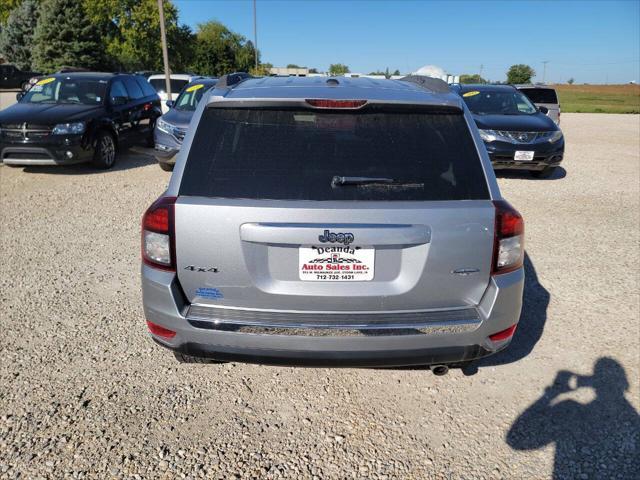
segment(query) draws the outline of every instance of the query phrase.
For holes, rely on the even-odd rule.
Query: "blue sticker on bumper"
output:
[[[220,299],[224,298],[223,294],[216,288],[198,288],[196,291],[196,295],[204,298],[215,299]]]

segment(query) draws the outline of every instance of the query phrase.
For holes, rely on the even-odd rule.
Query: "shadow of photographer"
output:
[[[640,474],[640,416],[623,395],[629,386],[624,368],[614,359],[603,357],[595,363],[593,375],[589,376],[578,375],[568,371],[559,371],[553,384],[545,389],[545,393],[516,419],[507,435],[506,441],[514,450],[532,450],[541,448],[551,443],[556,444],[553,479],[594,478],[610,478],[637,479]],[[572,399],[559,399],[561,395],[570,393],[583,388],[592,388],[597,396],[590,403],[581,403]]]

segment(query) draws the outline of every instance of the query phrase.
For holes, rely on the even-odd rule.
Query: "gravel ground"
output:
[[[464,372],[456,370],[441,378],[421,369],[296,369],[237,364],[211,365],[182,365],[148,339],[142,311],[139,280],[139,223],[142,211],[163,189],[170,177],[143,155],[128,154],[114,170],[104,173],[85,168],[0,168],[0,478],[282,478],[639,478],[640,343],[638,278],[639,272],[639,205],[640,116],[563,114],[562,124],[568,143],[564,168],[549,180],[535,180],[525,175],[504,175],[499,181],[504,194],[523,214],[527,223],[527,281],[522,324],[510,349]]]

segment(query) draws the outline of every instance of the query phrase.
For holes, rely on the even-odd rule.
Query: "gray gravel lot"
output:
[[[639,478],[640,383],[639,227],[640,116],[563,114],[562,125],[568,143],[564,168],[551,180],[535,180],[523,174],[500,177],[503,194],[525,216],[527,235],[527,281],[521,325],[510,349],[465,372],[456,370],[441,378],[421,369],[296,369],[237,364],[211,365],[181,365],[147,337],[141,304],[139,280],[139,220],[144,209],[161,193],[170,177],[147,157],[129,153],[112,172],[97,172],[87,168],[0,168],[0,478],[282,478]]]

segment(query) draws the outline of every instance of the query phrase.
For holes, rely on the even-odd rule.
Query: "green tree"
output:
[[[64,65],[93,69],[103,69],[106,64],[105,47],[99,36],[98,32],[85,13],[83,5],[75,0],[45,0],[41,6],[40,17],[33,38],[33,67],[37,70],[44,72],[51,72]]]
[[[368,76],[369,75],[377,75],[381,76],[386,75],[386,72],[378,70],[379,71],[375,71],[369,72]]]
[[[533,76],[535,76],[535,72],[533,68],[527,65],[523,64],[517,64],[510,67],[507,73],[507,83],[512,84],[519,84],[530,83]]]
[[[315,68],[310,68],[309,71],[309,73],[318,73],[318,70]]]
[[[224,25],[216,20],[197,25],[195,54],[192,68],[198,73],[218,76],[235,71],[250,71],[255,64],[255,48],[252,42],[247,41],[245,37],[230,30]]]
[[[89,17],[106,44],[106,51],[119,67],[128,70],[161,70],[163,66],[160,37],[160,27],[157,0],[82,0]],[[165,22],[169,54],[170,68],[174,71],[184,70],[193,60],[195,41],[195,37],[188,26],[178,24],[178,9],[168,0],[164,0]]]
[[[331,64],[329,67],[329,71],[330,75],[335,76],[343,75],[346,73],[350,73],[349,67],[348,66],[343,64],[338,63],[336,64]]]
[[[249,69],[249,73],[254,76],[259,76],[261,77],[266,76],[270,76],[270,69],[274,66],[270,63],[260,63],[257,68],[253,67]]]
[[[478,74],[461,74],[460,77],[460,83],[465,84],[484,84],[488,82]]]
[[[38,3],[34,0],[24,0],[19,6],[12,11],[7,20],[6,24],[0,33],[0,54],[9,62],[15,64],[19,68],[25,70],[32,70],[32,44],[34,32],[36,28],[39,15]]]
[[[570,78],[567,82],[569,85],[573,85],[575,81],[574,78]]]
[[[392,75],[397,76],[397,75],[401,75],[400,71],[397,68],[393,73]]]
[[[21,2],[21,0],[2,0],[0,3],[0,25],[4,25],[7,21],[10,14]]]
[[[302,67],[296,64],[287,64],[286,68],[290,68],[294,69],[293,68],[297,69],[301,68],[305,68],[306,67]]]

